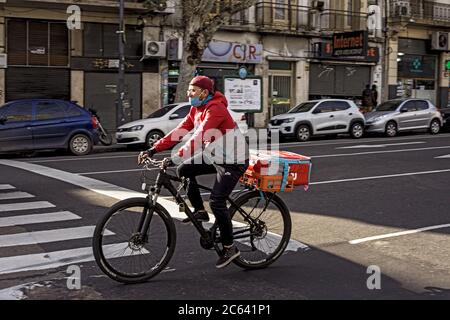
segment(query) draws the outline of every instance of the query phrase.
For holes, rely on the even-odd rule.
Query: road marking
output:
[[[404,231],[392,233],[381,235],[368,237],[349,241],[350,244],[359,244],[365,242],[394,237],[418,233],[426,231],[450,227],[450,224],[441,224],[443,225],[439,225],[427,227],[411,230]]]
[[[394,146],[406,145],[419,144],[423,144],[427,142],[409,142],[407,143],[401,143],[389,144],[367,145],[359,145],[343,147],[335,148],[338,149],[348,149],[367,148],[382,148]]]
[[[25,192],[9,192],[7,193],[0,193],[0,200],[4,200],[21,199],[30,198],[34,198],[35,196]]]
[[[339,157],[352,156],[367,155],[374,154],[395,153],[408,152],[421,151],[432,150],[445,149],[449,149],[450,147],[450,146],[441,146],[443,147],[438,147],[418,148],[413,149],[393,150],[385,150],[381,151],[363,152],[356,153],[342,154],[332,154],[326,155],[308,156],[314,159],[315,158],[326,158]]]
[[[440,157],[435,157],[435,159],[449,159],[450,157],[450,153],[449,155],[439,156]]]
[[[47,213],[41,214],[37,214],[17,216],[7,217],[0,218],[0,227],[15,226],[31,224],[47,223],[52,222],[62,221],[73,220],[81,219],[82,218],[70,212],[66,211],[61,212]]]
[[[146,197],[146,194],[121,187],[108,183],[87,177],[82,176],[67,172],[34,164],[10,160],[0,160],[0,165],[5,165],[14,167],[52,178],[58,180],[81,187],[96,193],[120,200],[122,200],[134,197]],[[172,217],[178,220],[182,220],[187,217],[184,213],[179,212],[179,206],[174,202],[166,199],[158,198],[158,202],[167,210]],[[287,250],[291,250],[296,252],[299,247],[305,249],[309,246],[294,240],[290,240]]]
[[[143,169],[126,169],[128,170],[123,170],[105,171],[92,172],[76,173],[79,175],[97,175],[102,174],[117,173],[134,172],[139,171],[143,171]],[[151,168],[153,169],[149,169],[149,171],[152,170],[159,170],[159,168]]]
[[[0,190],[6,190],[15,189],[15,187],[8,184],[0,184]]]
[[[367,177],[355,178],[336,180],[323,181],[319,182],[313,182],[309,184],[311,185],[317,185],[326,184],[339,183],[356,181],[373,180],[378,179],[393,178],[418,175],[434,174],[446,172],[450,172],[450,169],[446,169],[444,170],[438,170],[430,171],[418,172],[406,173],[387,175],[377,176]]]
[[[0,274],[4,274],[34,270],[39,270],[52,269],[67,265],[78,264],[95,260],[91,246],[85,248],[81,248],[59,251],[42,253],[0,258]],[[124,252],[124,250],[128,245],[128,243],[115,244],[107,245],[103,247],[105,255],[109,258],[117,257],[119,252]],[[131,253],[128,249],[123,256],[127,256],[131,255]],[[149,253],[145,248],[142,252],[145,254]]]
[[[36,202],[17,203],[11,204],[0,204],[0,212],[16,211],[23,210],[41,209],[46,208],[52,208],[56,206],[46,201],[38,201]]]
[[[54,242],[87,238],[91,238],[94,232],[95,226],[83,226],[85,227],[67,228],[50,230],[30,232],[16,234],[0,235],[0,247],[6,247],[26,245]],[[112,235],[114,234],[106,229],[106,235]]]

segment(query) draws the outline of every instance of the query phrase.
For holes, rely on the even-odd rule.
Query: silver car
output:
[[[428,129],[431,134],[438,134],[443,124],[442,115],[434,105],[430,101],[423,99],[396,99],[394,100],[389,100],[379,105],[371,112],[364,114],[366,121],[365,131],[368,133],[383,133],[390,137],[396,136],[398,132],[420,129]]]

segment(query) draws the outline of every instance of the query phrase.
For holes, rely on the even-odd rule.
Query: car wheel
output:
[[[83,134],[76,134],[76,135],[72,137],[69,143],[69,148],[72,154],[76,155],[77,156],[81,156],[89,154],[91,152],[93,145],[90,138],[87,136]]]
[[[309,140],[311,136],[311,131],[308,125],[301,125],[297,128],[296,133],[296,139],[300,142],[304,142]]]
[[[436,119],[433,119],[430,125],[430,126],[429,130],[431,134],[437,134],[439,133],[441,128],[440,127],[440,121]]]
[[[162,138],[163,138],[163,133],[160,131],[156,130],[152,130],[147,134],[146,141],[146,146],[149,148],[151,148],[154,144],[155,143]]]
[[[363,124],[359,122],[356,122],[352,124],[350,128],[350,134],[352,138],[357,139],[361,138],[363,136],[364,132],[364,128]]]
[[[389,122],[388,122],[386,126],[386,130],[385,132],[388,137],[395,137],[397,135],[398,131],[397,124],[395,122],[391,121]]]

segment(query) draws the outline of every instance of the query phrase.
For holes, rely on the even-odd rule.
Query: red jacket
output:
[[[179,149],[178,154],[180,157],[193,155],[196,150],[201,146],[214,140],[215,139],[204,135],[210,129],[217,129],[224,135],[228,129],[229,130],[236,128],[236,124],[227,109],[228,105],[226,98],[222,93],[216,91],[213,97],[205,106],[197,107],[191,107],[190,112],[179,125],[164,137],[154,144],[154,148],[159,152],[169,149],[181,141],[185,134],[195,128],[196,128],[191,138]]]

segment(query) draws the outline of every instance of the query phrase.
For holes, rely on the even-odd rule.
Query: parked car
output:
[[[441,115],[443,119],[443,129],[447,131],[450,131],[450,102],[447,108],[440,109]]]
[[[420,129],[428,129],[431,134],[438,134],[443,123],[443,119],[438,109],[429,101],[425,99],[418,99],[410,98],[408,99],[399,99],[389,100],[379,105],[371,112],[365,114],[366,122],[366,132],[383,133],[390,137],[396,136],[398,132]]]
[[[351,100],[335,99],[323,99],[304,102],[288,111],[287,113],[275,116],[271,118],[268,126],[269,135],[275,131],[279,133],[280,137],[294,137],[300,142],[309,140],[311,136],[318,135],[349,133],[352,137],[357,139],[363,137],[365,121],[364,117],[355,103]]]
[[[190,112],[191,105],[187,102],[168,105],[154,112],[144,119],[130,122],[118,127],[116,134],[116,139],[118,144],[130,145],[145,145],[148,149],[157,141],[163,137],[177,126],[186,116]],[[248,126],[246,122],[245,114],[240,112],[236,112],[229,109],[228,110],[240,129],[245,134],[248,130]]]
[[[85,155],[91,152],[93,145],[98,144],[98,133],[96,127],[96,120],[91,113],[73,102],[61,100],[47,99],[29,99],[12,101],[0,107],[0,152],[33,151],[47,149],[68,149],[75,155]]]

